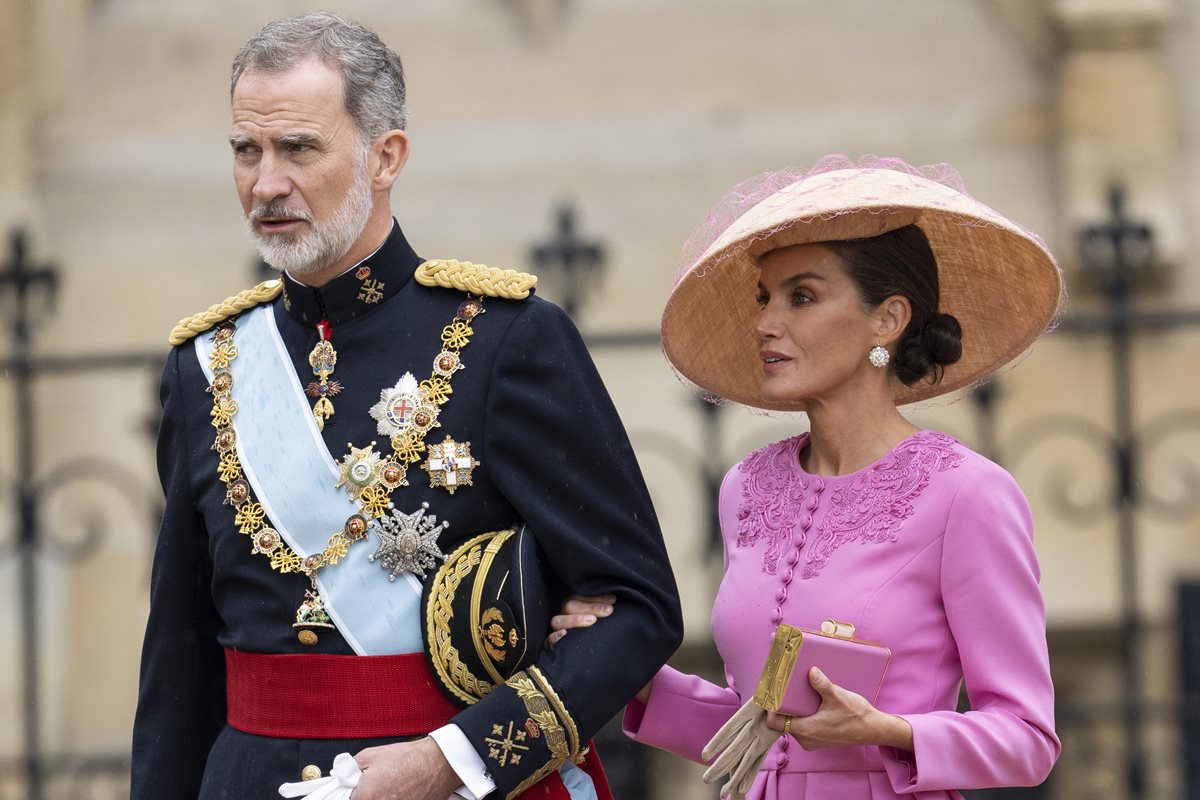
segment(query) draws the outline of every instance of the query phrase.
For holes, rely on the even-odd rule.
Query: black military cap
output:
[[[447,696],[462,707],[472,704],[536,660],[549,629],[550,603],[538,545],[532,532],[525,525],[475,536],[453,552],[426,585],[422,595],[424,648],[432,670]]]

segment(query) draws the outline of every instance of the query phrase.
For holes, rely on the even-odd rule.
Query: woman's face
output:
[[[759,303],[761,307],[755,330],[763,365],[762,396],[767,401],[805,402],[834,400],[840,392],[857,389],[872,372],[882,372],[868,363],[867,353],[878,342],[878,320],[863,309],[858,291],[836,254],[819,244],[786,247],[769,252],[760,259]]]

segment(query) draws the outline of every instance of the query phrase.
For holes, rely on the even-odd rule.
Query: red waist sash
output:
[[[385,656],[345,656],[314,654],[264,654],[226,649],[227,723],[233,728],[251,734],[283,738],[319,738],[324,739],[420,736],[444,725],[460,710],[441,693],[421,653]],[[521,800],[572,800],[557,771],[520,795]],[[579,765],[591,777],[599,800],[612,800],[611,790],[593,746]]]
[[[444,725],[460,710],[441,693],[421,653],[383,656],[347,656],[316,654],[264,654],[226,649],[227,722],[231,727],[252,734],[283,738],[319,738],[324,739],[420,736]]]

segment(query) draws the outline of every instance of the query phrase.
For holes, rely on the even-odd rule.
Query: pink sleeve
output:
[[[942,711],[902,716],[913,726],[915,755],[881,747],[893,789],[899,793],[1006,786],[1032,786],[1044,782],[1062,747],[1054,731],[1053,696],[1045,634],[1045,608],[1039,585],[1040,572],[1032,542],[1032,523],[1028,502],[1009,474],[987,461],[988,472],[965,480],[951,506],[944,541],[941,574],[943,600],[952,636],[957,646],[972,710],[965,713]]]
[[[634,740],[681,756],[690,760],[702,763],[701,751],[716,732],[741,706],[744,702],[733,688],[720,687],[699,677],[682,673],[665,665],[653,678],[649,701],[645,705],[634,699],[627,705],[623,720],[623,731]],[[724,553],[725,567],[728,567],[728,536],[736,534],[737,493],[740,489],[740,465],[735,465],[726,473],[719,491],[719,519],[726,547]],[[732,678],[726,672],[726,680],[732,685]]]
[[[734,690],[717,686],[701,678],[679,672],[670,667],[663,667],[652,680],[650,697],[645,705],[635,700],[628,703],[623,720],[624,732],[636,741],[668,751],[693,761],[702,762],[701,751],[716,732],[743,703]]]

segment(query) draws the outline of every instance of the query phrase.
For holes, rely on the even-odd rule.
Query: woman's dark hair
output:
[[[901,382],[910,386],[927,377],[932,385],[940,380],[945,367],[958,361],[961,356],[961,326],[954,316],[938,312],[939,286],[936,260],[925,233],[914,224],[875,237],[822,243],[839,257],[858,290],[864,306],[872,311],[890,296],[901,295],[908,299],[912,310],[912,318],[898,341],[892,369]]]

